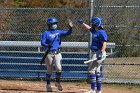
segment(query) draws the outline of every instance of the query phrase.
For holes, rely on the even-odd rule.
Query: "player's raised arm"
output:
[[[63,36],[70,35],[72,33],[73,23],[71,20],[68,20],[68,24],[69,28],[66,32],[66,30],[60,31],[60,34]]]
[[[84,20],[79,18],[77,21],[84,26],[87,30],[88,32],[91,28],[91,26],[90,26],[84,22]]]
[[[71,34],[72,33],[73,23],[69,18],[68,22],[69,28],[68,33]]]

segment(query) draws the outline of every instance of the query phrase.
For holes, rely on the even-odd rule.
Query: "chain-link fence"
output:
[[[110,81],[115,82],[139,82],[140,77],[140,73],[138,72],[140,59],[139,60],[140,52],[140,41],[139,43],[140,37],[140,32],[139,34],[140,28],[140,24],[139,26],[140,21],[138,17],[139,16],[140,4],[138,1],[139,0],[126,0],[122,1],[100,0],[94,0],[94,13],[93,11],[94,16],[102,16],[104,20],[105,26],[106,29],[109,37],[109,41],[115,42],[116,44],[116,46],[115,51],[119,51],[119,53],[116,58],[111,59],[107,59],[105,63],[106,63],[105,68],[105,77],[110,78],[111,78]]]
[[[140,71],[139,73],[140,65],[140,25],[139,15],[140,13],[140,4],[139,0],[99,0],[90,0],[94,2],[91,2],[89,0],[87,8],[0,8],[1,23],[0,26],[0,40],[3,41],[40,41],[40,38],[43,31],[47,29],[46,21],[48,17],[56,17],[59,22],[59,26],[58,24],[59,29],[68,29],[68,19],[72,20],[74,24],[72,35],[62,38],[62,42],[90,42],[90,35],[77,21],[78,18],[83,18],[85,22],[89,24],[90,18],[92,13],[94,14],[91,16],[101,16],[104,21],[104,28],[108,35],[108,42],[114,42],[116,45],[112,52],[119,52],[112,58],[107,58],[104,64],[104,77],[106,82],[125,82],[140,83]],[[42,57],[44,52],[39,53],[23,53],[23,51],[35,51],[35,49],[31,47],[26,47],[22,48],[22,44],[21,47],[17,47],[13,46],[14,47],[4,46],[0,47],[1,51],[1,59],[0,63],[1,71],[1,77],[7,76],[7,75],[11,76],[16,73],[17,76],[25,77],[20,71],[22,72],[26,69],[30,70],[40,69],[33,63],[39,63],[40,58]],[[78,78],[87,77],[87,67],[89,66],[83,64],[83,61],[88,59],[89,55],[88,54],[89,48],[70,48],[64,47],[62,50],[64,59],[63,64],[63,69],[68,72],[68,71],[71,73],[64,73],[63,76],[65,78]],[[23,63],[31,63],[33,64],[29,67]],[[45,67],[43,66],[44,72],[40,76],[44,77]],[[19,72],[14,72],[15,69],[18,69]],[[31,59],[24,59],[27,57],[31,57]],[[17,68],[23,68],[22,71]],[[90,6],[91,3],[94,6]],[[9,71],[5,69],[11,69]],[[37,76],[36,74],[31,76]],[[108,51],[110,49],[107,49],[107,53]],[[16,68],[16,63],[18,65]],[[37,73],[40,71],[38,70]],[[30,73],[25,73],[28,74]]]

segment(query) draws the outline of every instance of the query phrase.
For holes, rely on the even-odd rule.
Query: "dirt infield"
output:
[[[37,81],[18,81],[8,80],[10,81],[4,80],[0,80],[0,93],[47,93],[45,87],[45,82],[43,81],[41,82]],[[103,84],[102,93],[139,93],[140,89],[140,86],[139,85],[135,86],[126,86],[120,85],[116,84],[118,85],[107,84]],[[90,89],[90,85],[85,82],[78,82],[74,83],[64,82],[62,83],[63,89],[64,90],[60,93],[84,93],[84,92],[89,90]],[[50,93],[58,93],[57,89],[56,88],[54,85],[54,83],[52,83],[53,88],[53,92]]]

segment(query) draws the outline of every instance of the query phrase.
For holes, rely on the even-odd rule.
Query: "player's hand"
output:
[[[100,52],[97,57],[97,60],[101,60],[103,56],[102,52]]]
[[[97,56],[97,63],[101,64],[103,61],[104,59],[105,61],[106,56],[106,52],[105,51],[101,51]]]
[[[51,49],[53,47],[50,45],[48,45],[48,49]]]
[[[73,22],[70,20],[68,20],[68,23],[71,28],[73,27]]]
[[[80,24],[83,24],[84,22],[84,20],[80,18],[77,20]]]

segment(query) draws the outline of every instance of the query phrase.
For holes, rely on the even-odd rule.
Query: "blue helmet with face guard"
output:
[[[48,25],[53,24],[57,24],[58,22],[58,20],[54,17],[50,17],[49,19],[48,17],[47,23]]]
[[[103,22],[101,18],[97,17],[94,17],[91,21],[93,27],[98,27],[102,26]]]
[[[56,30],[57,29],[57,25],[58,21],[55,17],[52,17],[48,18],[47,22],[48,28],[52,30]]]

